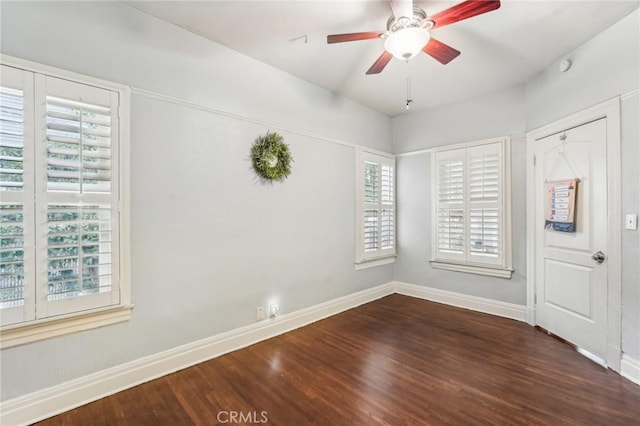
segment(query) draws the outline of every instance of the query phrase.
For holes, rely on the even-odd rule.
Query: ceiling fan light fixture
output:
[[[426,29],[417,27],[406,27],[398,30],[390,34],[386,39],[384,44],[385,50],[392,54],[396,58],[408,61],[410,59],[416,56],[430,40],[430,34]]]

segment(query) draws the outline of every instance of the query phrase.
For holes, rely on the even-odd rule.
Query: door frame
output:
[[[607,172],[608,176],[607,191],[608,240],[606,249],[608,266],[607,281],[608,286],[607,293],[607,349],[605,362],[608,368],[620,372],[621,356],[621,229],[622,224],[621,213],[621,160],[620,146],[621,142],[620,127],[620,98],[616,97],[599,104],[530,131],[526,132],[526,200],[527,212],[535,212],[535,178],[534,155],[536,142],[545,137],[603,118],[607,118]],[[526,274],[527,298],[527,322],[531,325],[537,325],[535,306],[536,278],[536,244],[535,217],[528,215],[526,220],[527,262]]]

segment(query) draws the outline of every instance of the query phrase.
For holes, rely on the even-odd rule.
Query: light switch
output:
[[[637,230],[638,218],[639,217],[635,214],[626,214],[625,219],[625,229],[630,230]]]

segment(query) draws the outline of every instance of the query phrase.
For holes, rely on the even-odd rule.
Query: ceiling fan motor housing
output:
[[[391,33],[404,28],[414,27],[419,28],[424,28],[428,30],[432,29],[434,26],[434,21],[427,19],[427,14],[422,8],[415,6],[413,8],[413,17],[401,17],[398,19],[393,15],[387,20],[387,31]]]

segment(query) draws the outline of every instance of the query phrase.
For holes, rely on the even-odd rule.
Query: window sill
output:
[[[512,268],[480,266],[468,264],[464,264],[434,260],[430,260],[431,266],[435,269],[440,269],[459,272],[491,276],[500,278],[511,279],[513,271]]]
[[[396,259],[395,255],[387,257],[364,260],[355,263],[355,270],[361,270],[370,268],[389,264],[394,263]]]
[[[0,330],[0,349],[8,348],[50,338],[92,329],[122,322],[128,321],[131,317],[131,313],[133,309],[134,305],[127,305],[83,313],[79,315],[75,314],[63,317],[51,318],[26,324],[17,324],[5,327]]]

